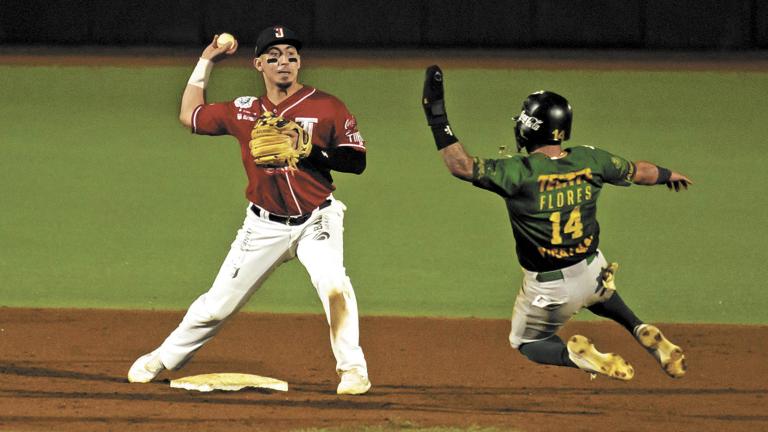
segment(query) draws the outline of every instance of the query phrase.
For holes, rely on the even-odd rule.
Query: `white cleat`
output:
[[[148,383],[158,376],[165,368],[156,350],[138,358],[131,367],[128,373],[128,381],[132,383]]]
[[[643,346],[657,359],[665,373],[674,378],[680,378],[684,376],[687,370],[686,359],[682,349],[668,340],[657,327],[649,324],[642,324],[635,329],[635,336],[639,343]]]
[[[618,354],[610,353],[602,353],[597,350],[589,339],[584,336],[578,335],[574,335],[568,341],[567,346],[569,357],[579,368],[592,374],[602,374],[611,378],[628,381],[632,379],[634,375],[634,370],[632,366]]]
[[[356,370],[349,370],[351,371],[346,371],[341,374],[341,380],[337,388],[337,394],[342,395],[358,395],[367,393],[371,387],[371,383],[366,375],[361,373]]]

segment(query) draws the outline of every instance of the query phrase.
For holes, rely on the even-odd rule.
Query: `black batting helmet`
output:
[[[565,98],[553,92],[541,90],[529,95],[523,103],[522,110],[519,116],[515,117],[515,136],[517,143],[518,151],[525,147],[529,152],[538,147],[543,145],[560,144],[570,138],[572,119],[572,108]]]

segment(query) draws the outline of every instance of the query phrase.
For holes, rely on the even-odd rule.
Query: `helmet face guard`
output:
[[[570,138],[572,119],[572,108],[565,98],[553,92],[539,91],[529,95],[523,103],[521,114],[512,118],[515,122],[515,136],[518,152],[525,148],[530,152],[537,147],[545,145],[559,145]]]

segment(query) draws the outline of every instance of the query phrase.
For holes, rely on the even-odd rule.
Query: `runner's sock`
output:
[[[618,292],[614,292],[610,298],[604,302],[595,304],[587,308],[594,314],[613,320],[627,329],[631,334],[637,326],[643,324],[642,320],[640,320],[624,302],[621,298]]]
[[[537,363],[560,366],[564,366],[578,368],[570,359],[567,347],[559,337],[555,335],[545,340],[522,344],[518,349],[523,354],[530,360]]]

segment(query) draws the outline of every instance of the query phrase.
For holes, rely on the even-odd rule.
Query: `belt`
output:
[[[275,222],[291,226],[303,225],[311,217],[312,213],[311,212],[297,216],[285,216],[268,213],[268,219]],[[257,216],[261,216],[263,210],[254,204],[249,207]],[[329,206],[333,202],[329,198],[318,206],[317,210],[323,209]]]
[[[561,270],[554,270],[550,271],[537,273],[536,278],[537,282],[549,282],[557,280],[563,280],[564,276]],[[587,265],[591,264],[597,256],[597,253],[593,253],[586,258]]]

